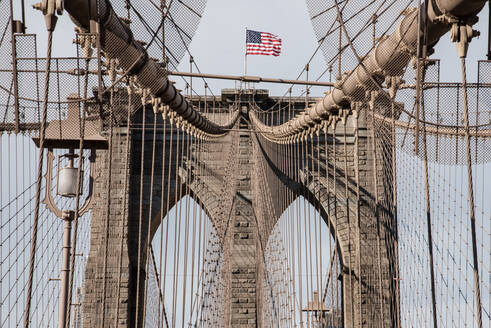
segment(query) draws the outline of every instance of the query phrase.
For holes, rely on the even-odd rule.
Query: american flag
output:
[[[277,36],[270,33],[254,31],[250,30],[246,30],[246,55],[269,55],[278,56],[281,54],[281,50],[282,40]]]

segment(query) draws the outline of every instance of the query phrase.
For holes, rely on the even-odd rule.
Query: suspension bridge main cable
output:
[[[104,50],[108,56],[119,59],[119,64],[124,68],[132,58],[123,56],[126,54],[116,51],[117,47],[124,44],[126,48],[135,50],[133,55],[139,54],[144,56],[134,71],[143,87],[148,87],[153,95],[162,99],[170,104],[172,109],[176,111],[184,119],[192,125],[208,134],[215,135],[222,135],[221,128],[226,127],[213,123],[196,111],[192,106],[175,88],[167,78],[164,71],[153,60],[148,58],[148,53],[132,38],[129,28],[114,15],[106,15],[109,13],[114,12],[107,0],[103,0],[99,5],[104,12],[100,14],[106,19],[100,24],[106,29],[110,30],[116,28],[118,32],[115,34],[104,33]],[[88,24],[87,19],[84,15],[86,11],[87,4],[78,1],[68,3],[66,7],[76,22],[82,27],[87,28]]]
[[[402,20],[397,31],[377,45],[377,52],[384,50],[393,52],[393,56],[384,59],[383,63],[378,59],[374,49],[370,56],[366,56],[363,60],[356,52],[346,31],[348,42],[357,57],[359,64],[349,75],[344,78],[340,89],[336,88],[325,96],[322,101],[317,102],[314,106],[309,108],[299,116],[288,122],[280,126],[273,127],[270,132],[271,137],[280,140],[284,139],[306,129],[313,122],[320,119],[326,115],[330,115],[331,108],[338,106],[342,106],[346,103],[361,100],[365,97],[365,93],[357,92],[358,88],[352,89],[352,85],[361,85],[364,90],[370,89],[372,84],[383,94],[389,99],[388,96],[376,79],[376,72],[373,70],[377,67],[387,69],[386,75],[399,75],[405,68],[410,58],[407,51],[414,48],[414,40],[415,36],[414,32],[417,28],[415,21],[418,15],[419,11],[414,11],[407,16]],[[428,36],[429,42],[436,43],[440,38],[449,28],[447,25],[441,24],[434,13],[429,21]],[[477,1],[466,11],[470,15],[476,15],[484,5],[484,1]],[[344,25],[341,19],[341,24]],[[401,47],[403,44],[405,48]]]
[[[337,51],[329,61],[327,67],[314,81],[319,81],[327,72],[331,70],[334,60],[339,59],[344,50],[350,45],[346,44],[338,49]],[[314,54],[303,68],[299,74],[297,80],[305,71],[305,67],[310,64],[318,50],[322,46],[323,42],[327,39],[327,36],[337,30],[341,30],[341,26],[340,26],[334,30],[329,30],[323,38],[322,37],[320,43],[314,52]],[[378,38],[383,39],[392,28],[393,26],[403,14],[404,11],[408,9],[410,4],[412,0],[410,0],[405,6],[403,10],[392,22]],[[372,21],[372,17],[370,17],[360,30],[351,38],[354,42],[365,30],[371,26]],[[284,98],[290,89],[288,89],[278,101],[272,106],[270,108],[276,107]],[[397,2],[397,0],[393,0],[389,6],[382,11],[382,13],[386,12],[391,6]],[[347,19],[344,21],[346,22],[355,17],[363,11],[359,11]],[[302,96],[306,93],[306,89],[300,93],[300,96]],[[278,111],[282,111],[284,108],[279,107]],[[309,90],[313,87],[311,86],[307,88]],[[342,13],[344,7],[340,9]],[[370,50],[374,50],[373,46]],[[349,72],[348,76],[352,74]],[[332,7],[335,8],[336,4]],[[289,87],[292,88],[293,84]],[[371,5],[375,1],[372,1]],[[334,26],[334,22],[331,27]],[[379,8],[382,6],[381,4]]]
[[[329,29],[323,37],[319,41],[319,43],[312,56],[303,67],[297,77],[298,80],[305,71],[305,68],[310,65],[315,56],[329,35],[333,33],[337,30],[341,30],[341,25],[334,29],[333,28],[337,19],[331,25]],[[314,80],[319,81],[329,70],[333,61],[340,57],[342,52],[350,45],[346,44],[339,49],[328,62],[327,68]],[[402,12],[408,8],[412,0],[409,0],[404,9],[392,22],[386,29],[386,30],[381,36],[381,38],[384,37],[402,15]],[[368,4],[361,9],[345,20],[345,22],[348,22],[356,17],[360,14],[367,8],[377,1],[373,0]],[[354,42],[370,25],[372,18],[369,18],[367,22],[363,26],[353,37]],[[398,2],[397,0],[393,0],[381,13],[385,12],[393,5]],[[287,90],[280,99],[279,102],[285,97],[288,92],[288,88]],[[345,4],[341,10],[342,12],[350,0],[346,0]],[[387,0],[383,0],[385,1],[379,6],[379,10],[380,9]],[[278,105],[278,101],[275,105],[271,106],[273,108]],[[334,5],[329,8],[333,9],[337,6]],[[304,95],[305,91],[300,94]],[[290,88],[294,86],[291,84]],[[310,90],[311,86],[307,89]]]

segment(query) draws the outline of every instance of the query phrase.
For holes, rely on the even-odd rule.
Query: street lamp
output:
[[[320,300],[319,295],[317,291],[313,291],[313,301],[309,302],[308,303],[306,308],[302,309],[302,312],[313,312],[314,315],[318,325],[321,327],[324,325],[325,317],[330,311],[330,309],[321,301]]]
[[[74,159],[79,156],[74,154],[74,150],[70,149],[69,153],[58,157],[58,167],[60,167],[62,157],[68,158],[68,166],[60,168],[58,171],[57,190],[57,194],[61,196],[71,198],[76,197],[77,191],[76,187],[77,183],[78,173],[78,168],[74,167]],[[80,184],[79,192],[83,191],[83,179],[81,179]],[[81,158],[80,164],[83,164],[83,158]],[[83,176],[83,169],[81,172],[81,176]]]
[[[107,140],[98,134],[99,122],[89,120],[84,123],[84,130],[81,134],[80,110],[77,96],[70,96],[66,120],[54,121],[50,122],[46,128],[44,144],[48,150],[47,157],[47,168],[45,176],[45,197],[42,201],[51,212],[64,221],[64,229],[62,251],[62,264],[60,282],[59,313],[58,328],[66,328],[69,303],[68,299],[70,275],[71,241],[71,227],[72,221],[88,212],[92,207],[93,189],[94,185],[96,149],[107,149]],[[54,158],[53,149],[68,149],[68,153],[58,157],[58,169],[56,177],[56,195],[70,199],[82,194],[82,182],[84,178],[84,164],[83,149],[90,149],[91,153],[89,157],[90,164],[88,193],[82,206],[72,210],[61,209],[57,206],[51,193],[53,177],[53,164]],[[74,149],[80,149],[81,137],[83,134],[82,153],[76,155]],[[77,157],[80,168],[80,183],[78,183],[79,167],[74,166]],[[66,166],[61,167],[62,160],[66,158],[68,162]],[[39,137],[32,140],[39,146]],[[80,189],[77,190],[77,183]]]
[[[56,195],[57,195],[67,198],[74,198],[77,194],[77,189],[78,168],[74,166],[74,159],[79,157],[79,155],[75,154],[73,149],[70,149],[69,152],[58,157],[58,169],[56,183]],[[45,197],[42,201],[50,211],[58,217],[63,218],[65,212],[57,207],[52,194],[51,195],[52,185],[53,162],[54,158],[53,149],[49,148],[47,156],[47,170],[45,176],[46,184]],[[93,150],[89,158],[90,164],[89,183],[88,194],[85,201],[78,211],[78,217],[82,216],[90,210],[92,206],[93,182],[95,174],[95,151]],[[81,174],[79,194],[82,195],[83,179],[84,171],[81,169]],[[68,158],[68,163],[66,167],[61,167],[62,158]],[[82,156],[78,164],[83,167],[84,160]]]
[[[53,151],[49,148],[47,157],[48,164],[47,171],[45,176],[46,182],[45,198],[43,202],[49,210],[64,221],[64,227],[62,251],[62,264],[60,282],[61,280],[59,303],[59,311],[58,326],[62,328],[66,327],[68,303],[68,294],[70,274],[71,238],[71,226],[76,214],[74,210],[65,210],[59,209],[53,200],[51,192],[51,186],[53,166]],[[67,198],[72,198],[76,197],[77,193],[78,168],[74,166],[74,159],[79,157],[79,165],[83,168],[83,157],[75,154],[73,149],[70,149],[68,153],[58,157],[58,162],[57,183],[56,187],[57,195]],[[92,182],[94,167],[94,161],[92,157],[91,164],[91,172],[89,188],[89,194],[81,208],[78,211],[78,218],[90,210],[92,197]],[[61,159],[64,157],[68,158],[68,164],[64,167],[60,167]],[[81,171],[79,195],[82,193],[83,169]]]

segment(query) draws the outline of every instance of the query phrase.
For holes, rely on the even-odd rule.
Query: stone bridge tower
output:
[[[165,157],[164,161],[154,163],[153,172],[170,172],[170,180],[156,173],[152,180],[152,135],[136,129],[125,130],[126,122],[113,130],[112,163],[110,169],[107,150],[97,153],[96,204],[92,213],[91,246],[85,276],[83,307],[83,327],[92,328],[103,320],[106,326],[113,326],[117,320],[119,327],[134,327],[138,317],[138,326],[143,327],[142,306],[136,314],[137,302],[143,302],[143,290],[136,287],[145,277],[146,247],[139,255],[137,250],[145,244],[145,236],[154,234],[160,222],[159,216],[165,209],[160,205],[168,202],[172,207],[179,199],[161,200],[161,189],[176,190],[183,181],[187,182],[186,190],[194,195],[204,209],[219,232],[228,231],[228,251],[223,255],[230,264],[226,304],[230,305],[224,312],[223,325],[227,327],[262,327],[261,316],[263,297],[262,277],[265,272],[260,257],[268,236],[279,217],[297,197],[303,196],[318,209],[336,241],[340,259],[344,323],[344,327],[373,326],[391,327],[396,325],[398,314],[397,287],[394,282],[397,277],[397,233],[392,202],[392,172],[388,142],[380,137],[371,145],[369,123],[366,117],[347,116],[346,126],[340,123],[330,126],[323,137],[309,139],[300,146],[319,150],[318,156],[322,161],[310,161],[293,154],[289,145],[280,145],[276,152],[270,151],[274,145],[258,134],[253,133],[248,105],[250,96],[255,92],[255,100],[261,107],[278,100],[269,96],[267,90],[256,90],[239,94],[232,90],[224,90],[219,101],[226,105],[235,99],[240,101],[241,116],[235,131],[211,143],[200,158],[214,180],[207,180],[186,166],[186,152],[180,147],[168,145],[170,125],[158,116],[157,124],[165,126],[156,136],[156,156]],[[132,124],[153,125],[154,113],[140,108],[132,114]],[[300,110],[304,109],[304,98],[293,100],[293,109]],[[260,199],[268,196],[273,200],[273,214]],[[268,194],[257,195],[259,184],[269,186]],[[278,199],[275,195],[284,193],[285,189],[289,191],[290,199]],[[224,187],[236,193],[227,196],[223,193]],[[289,163],[296,172],[286,168],[284,163]],[[107,246],[106,258],[100,252]],[[106,201],[111,205],[106,214]],[[149,198],[151,187],[155,196]],[[228,158],[230,153],[236,154],[235,158]],[[110,194],[105,193],[110,182]],[[122,244],[123,256],[118,254]],[[382,157],[376,152],[384,152]],[[385,158],[384,162],[375,159]]]

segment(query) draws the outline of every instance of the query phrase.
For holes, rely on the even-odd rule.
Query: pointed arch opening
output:
[[[169,211],[153,235],[147,263],[147,271],[145,327],[174,326],[199,326],[204,323],[217,326],[223,314],[225,286],[222,273],[224,266],[222,254],[223,249],[215,228],[207,213],[203,208],[192,196],[186,195],[177,202]]]
[[[270,235],[265,249],[264,260],[265,266],[262,279],[263,291],[262,321],[264,325],[292,326],[303,325],[339,327],[343,327],[343,311],[342,282],[339,278],[341,274],[341,261],[336,238],[328,224],[319,211],[304,196],[298,196],[286,209],[280,217]]]

